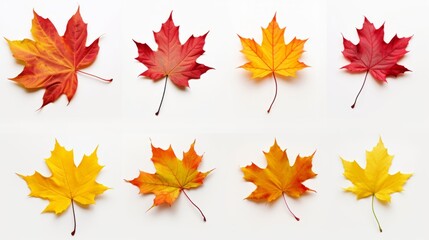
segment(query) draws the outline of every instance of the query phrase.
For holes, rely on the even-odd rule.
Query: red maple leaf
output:
[[[386,77],[391,76],[395,77],[409,70],[403,66],[396,63],[408,52],[406,48],[411,37],[407,37],[399,38],[396,34],[388,43],[384,41],[384,23],[380,28],[376,29],[374,25],[365,17],[363,27],[357,30],[360,42],[356,45],[343,37],[344,48],[343,53],[344,57],[350,61],[351,63],[341,68],[344,68],[351,72],[366,72],[365,78],[361,88],[357,95],[354,104],[350,107],[354,108],[357,100],[365,84],[368,73],[370,73],[377,81],[386,82]]]
[[[139,55],[136,59],[145,65],[148,69],[140,75],[147,77],[155,81],[165,78],[165,83],[162,98],[156,115],[158,115],[164,98],[166,86],[168,78],[176,85],[182,88],[189,87],[188,81],[191,79],[199,79],[201,75],[212,68],[196,62],[196,59],[201,56],[204,52],[203,48],[205,43],[205,39],[208,33],[198,37],[192,36],[182,45],[179,39],[179,27],[174,25],[171,13],[167,21],[163,24],[159,32],[154,32],[154,36],[155,40],[158,45],[158,51],[153,51],[145,42],[144,44],[134,41],[137,46]]]

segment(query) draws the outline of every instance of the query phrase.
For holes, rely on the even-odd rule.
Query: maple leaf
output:
[[[85,46],[87,38],[87,24],[83,22],[78,8],[77,12],[72,16],[68,22],[64,36],[60,36],[52,22],[48,19],[43,18],[34,11],[34,16],[31,31],[35,40],[25,39],[20,41],[16,40],[13,41],[6,39],[13,55],[16,59],[25,63],[23,71],[17,76],[10,79],[15,81],[27,89],[35,89],[46,88],[43,98],[42,108],[46,105],[58,99],[62,94],[66,95],[69,102],[71,101],[77,89],[78,82],[77,73],[85,74],[110,83],[113,79],[104,79],[80,70],[89,66],[94,62],[98,53],[99,49],[98,43],[99,39],[97,39],[87,47]]]
[[[73,213],[74,224],[74,228],[71,234],[74,235],[76,231],[76,221],[74,203],[75,202],[82,206],[87,206],[95,203],[95,197],[101,194],[109,188],[96,182],[96,178],[103,167],[98,164],[97,147],[90,156],[84,156],[77,168],[74,162],[73,150],[68,151],[56,141],[54,149],[51,153],[50,157],[46,159],[46,163],[52,175],[50,177],[46,177],[37,172],[30,176],[26,176],[18,174],[27,184],[31,191],[29,196],[45,199],[50,202],[43,212],[52,212],[56,214],[60,214],[66,210],[71,204]]]
[[[139,55],[135,58],[149,68],[139,76],[147,77],[155,81],[165,78],[164,88],[161,101],[156,115],[158,115],[164,98],[168,78],[176,85],[182,88],[189,87],[188,81],[192,79],[200,79],[200,76],[212,68],[196,62],[197,58],[201,56],[205,52],[203,49],[208,32],[202,36],[194,37],[193,35],[182,45],[179,39],[179,27],[174,25],[171,13],[168,19],[162,26],[159,32],[154,32],[154,36],[155,40],[158,45],[158,51],[153,51],[145,42],[144,44],[134,41],[137,46]]]
[[[312,160],[315,153],[310,156],[305,157],[297,156],[294,165],[290,166],[289,160],[286,151],[281,149],[276,140],[268,152],[263,152],[267,161],[267,166],[264,170],[253,163],[241,169],[244,174],[244,179],[255,184],[257,187],[246,199],[254,201],[264,201],[271,202],[282,196],[287,207],[290,212],[298,222],[299,218],[290,210],[285,197],[285,194],[292,197],[297,198],[308,191],[315,191],[303,185],[303,182],[309,179],[313,178],[317,175],[312,170]]]
[[[403,186],[412,175],[413,174],[403,174],[399,172],[393,175],[388,173],[390,167],[392,163],[393,156],[388,154],[388,152],[383,143],[381,137],[378,143],[372,150],[366,152],[366,168],[362,169],[356,161],[350,162],[341,158],[343,164],[345,177],[352,182],[353,186],[344,189],[357,195],[357,199],[365,198],[371,196],[372,196],[372,211],[378,225],[380,233],[382,230],[374,210],[374,198],[376,198],[383,203],[389,203],[391,199],[390,194],[403,191]]]
[[[352,73],[361,72],[366,72],[364,81],[359,91],[351,108],[355,107],[358,98],[366,82],[367,77],[369,72],[380,83],[387,82],[386,77],[391,76],[395,77],[409,70],[403,66],[396,63],[409,51],[405,51],[411,37],[407,37],[399,38],[396,34],[387,44],[384,40],[384,23],[380,28],[376,29],[374,25],[365,17],[363,27],[357,31],[360,41],[356,45],[343,37],[343,41],[344,49],[342,53],[346,59],[351,63],[341,68],[344,68]]]
[[[183,192],[192,205],[198,209],[202,216],[204,221],[206,221],[206,217],[201,210],[189,197],[185,191],[185,189],[189,189],[196,188],[202,185],[205,178],[212,170],[205,172],[198,171],[198,168],[202,160],[202,156],[198,155],[194,150],[195,140],[191,145],[189,151],[183,153],[183,160],[179,160],[176,156],[171,146],[166,150],[159,148],[157,148],[152,145],[152,157],[151,159],[157,172],[153,174],[141,171],[138,177],[132,180],[125,180],[128,182],[138,187],[141,194],[147,194],[151,193],[155,194],[154,202],[151,208],[164,204],[171,206],[179,196],[180,192]]]
[[[303,52],[304,45],[307,40],[302,40],[295,38],[286,45],[284,38],[285,28],[280,28],[276,20],[276,14],[266,29],[262,28],[263,38],[261,46],[253,40],[255,39],[249,39],[239,36],[243,48],[241,51],[246,57],[249,62],[248,62],[240,67],[252,72],[252,78],[262,78],[270,74],[273,76],[275,84],[275,94],[271,104],[267,112],[269,113],[274,103],[277,96],[277,83],[276,74],[286,77],[295,77],[297,71],[307,67],[307,65],[299,61],[299,59]]]

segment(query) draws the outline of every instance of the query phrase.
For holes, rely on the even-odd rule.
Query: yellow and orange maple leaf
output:
[[[383,143],[380,137],[378,144],[370,151],[366,151],[366,160],[367,164],[365,169],[361,168],[356,161],[350,162],[341,158],[343,165],[345,178],[351,181],[353,185],[344,190],[356,194],[358,199],[364,198],[372,196],[372,211],[377,222],[380,233],[382,230],[380,224],[374,211],[374,198],[376,198],[383,203],[389,203],[391,199],[390,194],[397,192],[401,192],[403,190],[403,186],[412,175],[413,174],[403,174],[398,172],[393,175],[388,173],[394,156],[388,154],[388,152]]]
[[[96,182],[96,178],[103,167],[98,164],[97,149],[89,156],[84,156],[77,168],[74,162],[73,150],[68,151],[56,141],[54,149],[51,153],[50,157],[46,159],[46,163],[53,176],[46,177],[37,172],[30,176],[26,176],[18,174],[28,185],[31,191],[29,196],[45,199],[50,202],[43,212],[52,212],[56,214],[60,214],[72,205],[74,221],[74,229],[71,235],[74,235],[76,230],[76,221],[74,203],[75,202],[83,206],[87,206],[95,203],[95,197],[101,194],[109,188]]]
[[[282,150],[275,141],[269,152],[263,152],[267,161],[267,166],[264,170],[253,163],[248,166],[240,168],[244,174],[244,179],[255,184],[258,187],[246,198],[255,201],[264,201],[271,202],[282,196],[288,209],[295,218],[299,222],[299,218],[295,216],[290,209],[286,201],[285,194],[292,197],[297,198],[308,191],[315,191],[303,185],[303,182],[309,179],[313,178],[317,175],[312,170],[312,160],[315,153],[309,156],[303,157],[298,155],[293,166],[290,165],[286,150]]]
[[[271,104],[267,112],[269,113],[275,101],[277,94],[277,83],[276,74],[286,77],[295,77],[297,71],[308,66],[299,60],[303,52],[304,45],[307,40],[302,40],[295,38],[290,42],[287,45],[284,38],[285,28],[280,28],[276,20],[276,16],[275,14],[272,20],[267,27],[262,29],[263,36],[262,45],[257,44],[254,39],[250,39],[239,36],[243,48],[241,51],[246,57],[249,62],[248,62],[240,67],[252,72],[252,78],[263,78],[270,74],[273,76],[275,83],[275,95]]]
[[[198,209],[202,216],[204,221],[206,221],[206,217],[201,210],[189,197],[185,191],[185,189],[189,189],[196,188],[202,185],[205,178],[212,170],[205,172],[197,171],[203,157],[197,154],[194,148],[195,142],[191,144],[189,151],[183,153],[183,160],[179,160],[176,156],[171,146],[166,150],[152,146],[151,144],[153,157],[151,159],[157,171],[153,174],[141,171],[138,177],[132,180],[125,180],[128,182],[138,187],[141,194],[147,194],[151,193],[155,194],[155,198],[152,207],[158,206],[164,204],[171,206],[178,197],[181,192],[186,196],[193,206],[194,206]]]

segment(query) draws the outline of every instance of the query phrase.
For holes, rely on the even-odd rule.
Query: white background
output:
[[[429,213],[426,188],[429,178],[426,154],[429,116],[426,105],[429,101],[427,71],[429,4],[424,1],[346,1],[336,0],[324,1],[254,0],[226,1],[131,1],[121,4],[116,1],[22,1],[0,1],[0,34],[9,39],[30,38],[32,10],[51,19],[61,34],[65,31],[66,22],[75,12],[79,4],[84,21],[88,23],[88,43],[101,35],[100,52],[94,64],[84,71],[115,80],[109,85],[80,74],[78,91],[69,106],[64,96],[38,112],[44,90],[29,92],[8,80],[23,69],[12,57],[6,42],[0,43],[0,154],[2,161],[0,180],[2,195],[0,202],[0,239],[68,239],[73,224],[71,208],[59,216],[40,213],[48,203],[44,200],[26,197],[29,191],[25,183],[15,173],[30,175],[36,170],[49,175],[44,159],[49,157],[56,138],[68,149],[74,148],[76,163],[98,145],[99,163],[105,166],[97,181],[113,188],[99,197],[96,204],[86,209],[76,207],[78,227],[75,239],[218,239],[223,238],[246,239],[429,239],[425,220]],[[209,31],[205,47],[206,52],[197,62],[216,68],[203,75],[201,80],[190,82],[191,88],[183,91],[169,83],[160,116],[154,116],[162,93],[163,83],[138,77],[146,68],[135,60],[138,52],[132,39],[157,48],[151,31],[157,31],[173,9],[173,21],[180,26],[180,37],[183,43],[191,34],[201,35]],[[182,195],[172,207],[161,207],[145,212],[152,204],[153,195],[140,196],[136,187],[123,181],[137,176],[139,170],[154,171],[151,161],[150,143],[165,149],[171,143],[178,156],[195,140],[197,152],[205,155],[200,169],[204,171],[215,168],[202,187],[187,192],[207,215],[207,223],[202,222],[200,215]],[[290,207],[302,219],[298,223],[292,218],[281,200],[268,204],[259,204],[243,200],[256,186],[243,180],[240,168],[253,162],[261,166],[266,165],[261,151],[268,151],[275,137],[282,148],[287,148],[291,160],[298,154],[308,155],[317,149],[313,169],[319,176],[306,182],[307,186],[318,191],[296,199],[288,199]],[[413,71],[395,79],[388,78],[388,84],[378,84],[370,77],[355,109],[349,109],[365,74],[350,74],[340,68],[348,63],[342,55],[342,34],[355,43],[359,41],[355,28],[361,28],[365,16],[378,27],[384,22],[387,42],[397,32],[400,37],[414,35],[408,48],[410,52],[399,62]],[[262,37],[260,27],[266,27],[276,12],[280,27],[286,26],[286,41],[296,37],[308,40],[301,60],[312,67],[301,70],[295,79],[279,80],[279,96],[270,114],[266,113],[274,92],[274,81],[269,77],[261,81],[250,80],[250,73],[238,68],[245,62],[237,34],[260,41]],[[402,193],[394,194],[390,205],[376,204],[376,211],[384,229],[383,234],[378,232],[370,207],[370,199],[355,200],[355,196],[342,190],[351,184],[341,176],[343,171],[339,156],[364,164],[365,151],[375,146],[380,135],[394,158],[391,173],[398,171],[414,173]]]

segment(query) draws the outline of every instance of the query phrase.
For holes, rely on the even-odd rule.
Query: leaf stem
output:
[[[276,99],[277,95],[278,86],[277,81],[275,74],[274,72],[273,75],[272,73],[274,79],[275,85],[275,94],[271,104],[270,105],[269,110],[268,108],[267,113],[270,113],[272,107]]]
[[[73,199],[71,200],[72,210],[74,223],[74,227],[72,232],[71,233],[72,236],[74,236],[76,232],[76,221],[75,210],[74,205],[74,201]]]
[[[76,71],[78,72],[92,77],[102,81],[107,82],[109,83],[113,81],[113,79],[108,79],[102,78],[98,76],[82,71],[78,70],[80,71]]]
[[[374,210],[374,200],[375,196],[373,193],[372,198],[372,212],[375,218],[379,228],[379,231],[382,232],[382,228],[381,227],[378,219]]]
[[[183,188],[182,190],[181,190],[184,194],[194,207],[198,209],[198,210],[202,216],[203,217],[203,221],[206,222],[206,218],[201,209],[191,200]]]
[[[165,82],[162,96],[159,106],[158,111],[154,114],[157,116],[158,116],[163,102],[166,90],[166,88],[168,80],[168,75],[166,75],[165,80]]]
[[[288,202],[287,204],[286,198],[284,193],[282,193],[283,198],[287,208],[289,211],[297,221],[300,221],[300,218],[299,218],[293,213],[289,207]]]
[[[352,106],[351,105],[352,110],[355,106],[358,98],[366,82],[369,71],[367,71],[365,75],[364,81],[358,93]]]

